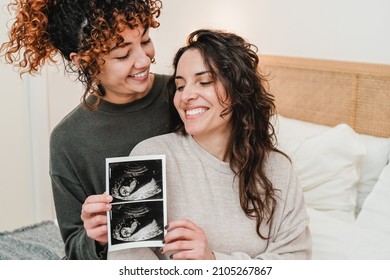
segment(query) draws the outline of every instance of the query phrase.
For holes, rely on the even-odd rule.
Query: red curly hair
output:
[[[123,37],[119,34],[127,28],[138,28],[138,22],[146,29],[159,27],[157,20],[160,14],[163,3],[159,0],[89,0],[15,0],[8,5],[8,10],[15,10],[15,19],[9,32],[9,40],[0,46],[0,55],[5,57],[6,62],[17,66],[21,75],[25,73],[36,75],[47,61],[56,63],[55,55],[60,54],[65,61],[67,71],[77,73],[77,78],[85,85],[85,91],[82,98],[83,105],[89,109],[95,109],[100,99],[104,94],[104,88],[100,86],[97,76],[101,71],[101,66],[104,62],[101,57],[109,53],[110,49],[110,43],[115,42],[119,45],[123,42]],[[71,62],[70,53],[77,53],[80,58],[79,64],[76,68]],[[87,99],[91,94],[97,97],[95,104],[88,103]]]

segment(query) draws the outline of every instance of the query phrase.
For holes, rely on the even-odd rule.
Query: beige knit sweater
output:
[[[189,136],[182,136],[172,133],[145,140],[135,147],[130,155],[153,155],[166,154],[167,186],[167,201],[168,221],[179,219],[188,219],[204,229],[208,238],[209,246],[213,251],[217,259],[311,259],[311,235],[308,227],[309,221],[304,202],[302,191],[297,182],[297,178],[290,162],[284,156],[273,152],[268,159],[266,171],[269,179],[278,190],[277,207],[270,229],[271,236],[270,240],[263,240],[257,235],[255,220],[247,218],[240,206],[237,189],[238,187],[228,163],[223,162],[208,153]],[[163,259],[167,257],[157,254],[158,250],[151,248],[138,248],[111,252],[107,255],[109,259]],[[269,227],[263,225],[262,232],[267,234]]]

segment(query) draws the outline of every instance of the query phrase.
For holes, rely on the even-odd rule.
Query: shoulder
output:
[[[155,77],[157,81],[161,81],[165,82],[169,80],[168,79],[170,78],[170,75],[164,74],[154,73]]]
[[[266,163],[266,172],[268,177],[271,181],[275,187],[281,189],[288,188],[292,185],[297,185],[297,177],[292,163],[288,157],[283,154],[276,152],[271,152],[268,156]]]
[[[60,140],[67,141],[70,136],[75,137],[73,136],[78,135],[78,131],[85,128],[84,124],[88,118],[87,116],[89,112],[85,109],[80,104],[64,117],[54,128],[51,133],[50,140],[52,142],[64,142]]]
[[[170,76],[165,74],[154,74],[154,87],[157,88],[165,87],[168,81]]]
[[[153,100],[155,104],[156,102],[162,104],[166,107],[167,99],[165,95],[166,89],[166,88],[169,77],[168,75],[160,74],[153,74],[154,76],[153,84],[151,89],[146,99],[149,100]]]
[[[281,167],[285,169],[286,168],[288,169],[292,167],[292,164],[289,158],[285,155],[281,153],[273,151],[274,152],[270,152],[267,159],[267,164],[270,168],[274,169],[274,167]]]
[[[159,153],[174,149],[182,145],[183,137],[176,133],[169,133],[149,138],[142,141],[135,146],[130,155],[143,155]]]

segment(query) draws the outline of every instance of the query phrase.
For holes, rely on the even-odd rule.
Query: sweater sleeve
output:
[[[265,251],[254,258],[255,259],[269,260],[286,259],[310,259],[312,254],[312,244],[311,233],[309,227],[309,217],[306,208],[302,191],[298,183],[297,177],[291,168],[290,175],[285,189],[281,199],[278,199],[278,206],[280,214],[276,215],[271,229],[271,238]],[[223,254],[218,252],[214,252],[216,259],[251,259],[250,256],[242,252],[237,252],[230,254]],[[288,178],[288,173],[284,175]]]
[[[77,185],[59,176],[55,176],[51,175],[52,180],[53,194],[56,207],[56,213],[62,237],[65,243],[65,251],[68,259],[95,260],[102,259],[106,259],[106,254],[107,246],[100,246],[92,239],[88,237],[81,221],[80,216],[83,201],[76,197],[84,197],[86,194],[74,194],[71,190],[82,190]]]
[[[102,247],[92,239],[88,237],[84,228],[83,223],[80,217],[83,204],[88,195],[82,185],[74,167],[76,163],[71,161],[72,157],[68,156],[69,148],[63,140],[67,138],[64,137],[65,133],[58,128],[53,131],[50,141],[50,174],[56,215],[63,240],[65,244],[65,251],[67,259],[93,260],[106,258],[106,254],[107,246]]]

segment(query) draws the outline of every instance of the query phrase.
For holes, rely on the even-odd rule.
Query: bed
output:
[[[61,237],[57,223],[54,221],[47,220],[35,224],[23,226],[12,231],[8,231],[0,232],[0,260],[58,260],[63,259],[65,255],[64,244]]]
[[[313,259],[390,259],[390,167],[389,163],[390,145],[390,65],[383,65],[274,56],[260,56],[263,73],[268,75],[270,90],[275,96],[277,116],[274,121],[277,135],[279,148],[289,154],[295,166],[303,191],[310,219],[310,226],[313,238]]]

